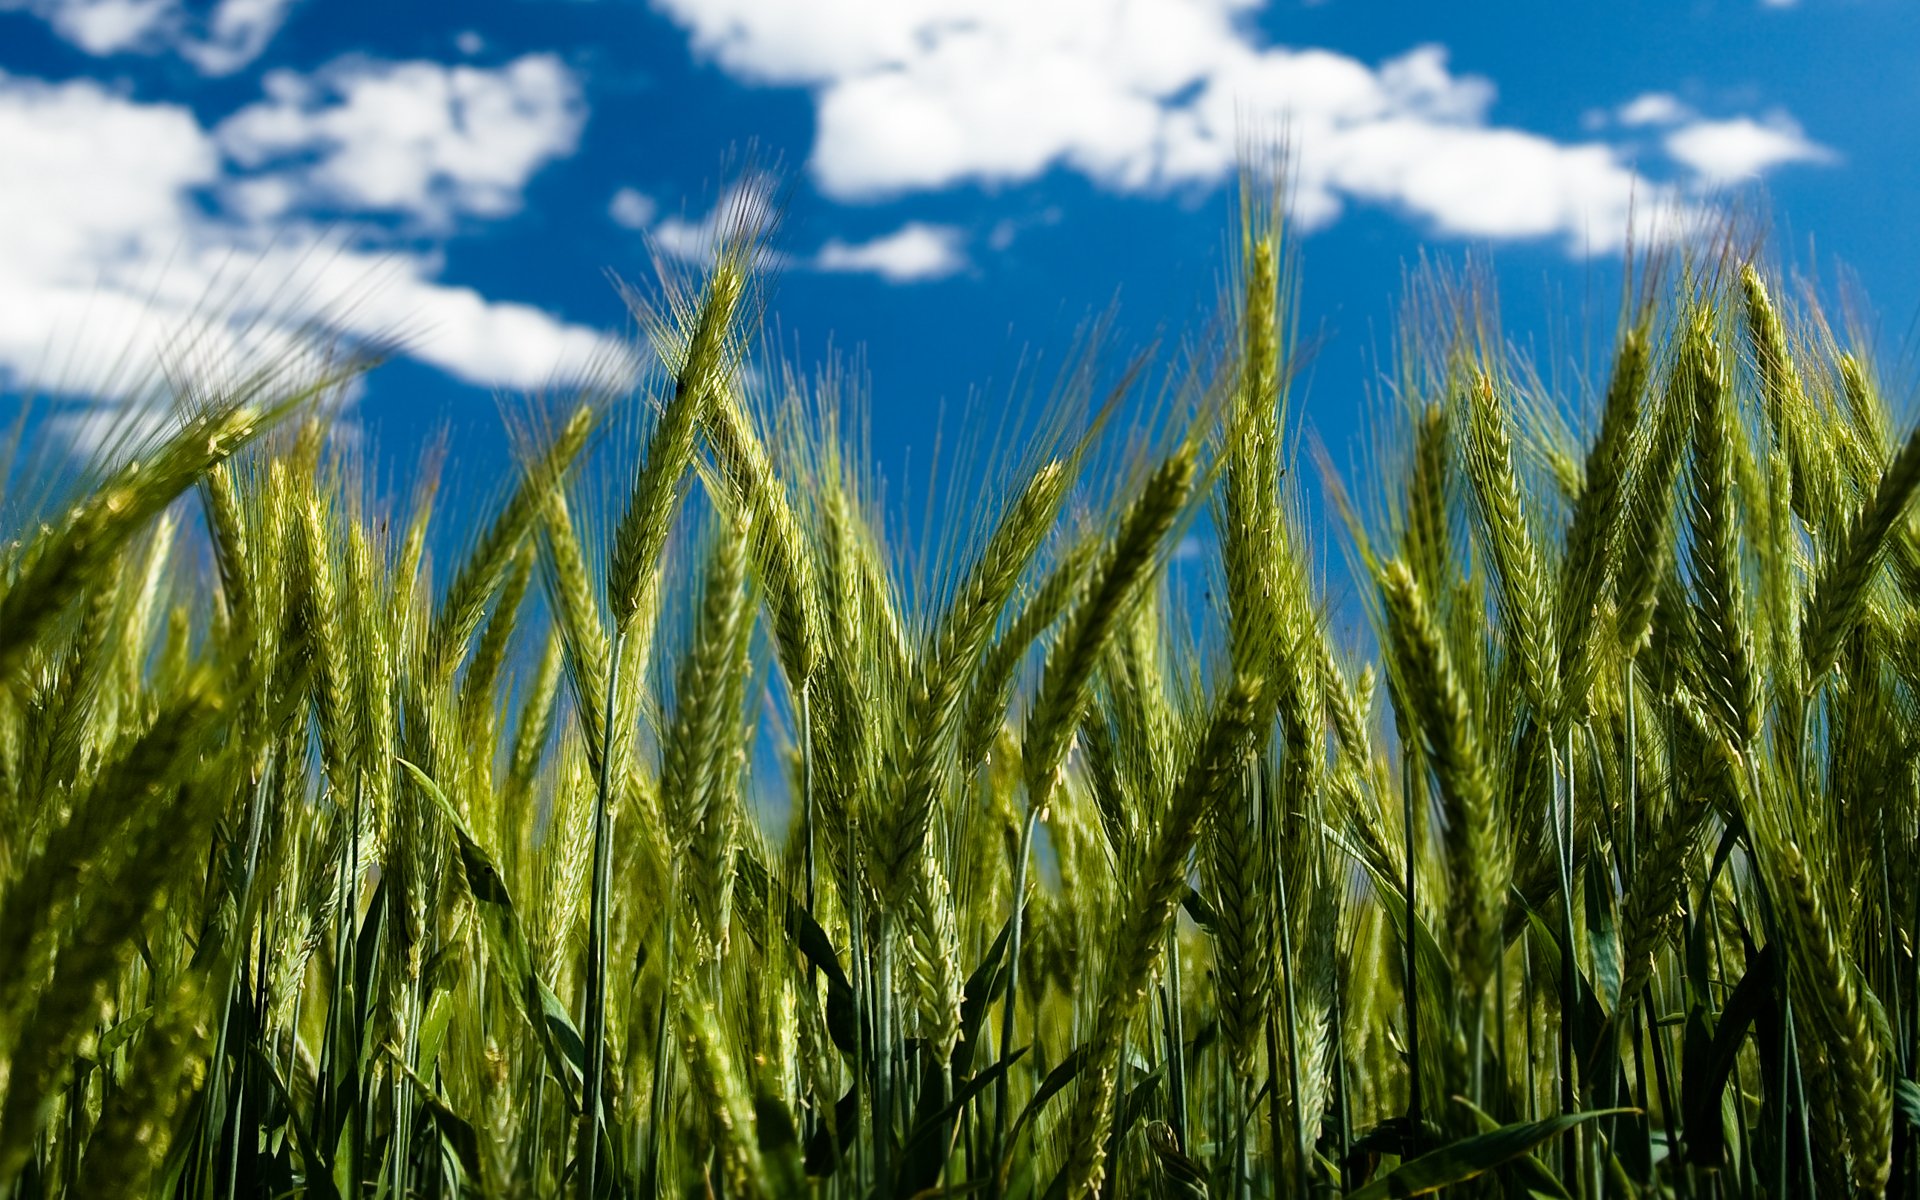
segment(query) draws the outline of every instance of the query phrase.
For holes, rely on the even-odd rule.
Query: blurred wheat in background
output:
[[[515,423],[521,474],[491,513],[436,513],[430,489],[389,497],[327,414],[364,362],[340,355],[174,387],[171,424],[121,441],[76,483],[29,454],[6,476],[0,598],[0,1196],[1388,1197],[1417,1195],[1758,1197],[1915,1195],[1920,1033],[1920,525],[1920,448],[1868,357],[1731,234],[1636,260],[1605,374],[1552,384],[1502,341],[1490,295],[1435,274],[1413,287],[1377,454],[1357,478],[1314,469],[1297,422],[1294,263],[1270,181],[1249,175],[1223,319],[1163,381],[1098,344],[932,546],[890,535],[842,376],[761,369],[759,220],[738,220],[702,275],[631,294],[651,368],[635,388],[594,387]],[[1345,535],[1310,541],[1302,497],[1317,488]],[[1339,620],[1326,582],[1354,576],[1361,607]]]

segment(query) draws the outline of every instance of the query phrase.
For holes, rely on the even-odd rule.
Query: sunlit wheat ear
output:
[[[808,686],[820,656],[819,600],[812,556],[789,493],[787,482],[776,474],[764,444],[735,392],[729,389],[717,396],[706,411],[706,431],[722,474],[733,491],[733,504],[751,515],[751,557],[766,599],[781,662],[796,690]]]
[[[921,853],[938,797],[943,762],[963,698],[988,640],[1015,586],[1052,528],[1071,479],[1065,464],[1055,460],[1037,470],[1008,509],[945,610],[921,659],[917,678],[909,681],[909,701],[904,715],[900,776],[901,798],[886,821],[878,844],[882,858],[875,868],[883,892],[894,893],[906,885],[911,861]]]
[[[237,405],[186,419],[175,433],[145,456],[119,467],[62,517],[58,526],[44,529],[19,551],[0,597],[0,677],[12,674],[41,630],[58,616],[67,603],[100,578],[116,551],[174,498],[200,480],[208,469],[229,457],[267,426],[267,417],[253,406]]]
[[[1446,821],[1446,843],[1453,888],[1449,914],[1458,966],[1470,989],[1476,993],[1491,980],[1511,854],[1506,837],[1495,821],[1494,798],[1483,749],[1467,698],[1428,605],[1405,565],[1395,561],[1385,564],[1379,579],[1397,689],[1395,702],[1412,708],[1410,727],[1418,732],[1422,749],[1439,784]]]
[[[540,977],[560,982],[576,968],[578,927],[585,911],[594,793],[594,782],[582,736],[576,727],[561,739],[552,776],[551,808],[541,845],[543,869],[537,945]]]
[[[451,674],[482,618],[486,606],[507,579],[523,543],[537,527],[543,496],[557,486],[592,431],[596,415],[591,405],[578,406],[549,446],[525,468],[522,479],[461,564],[439,603],[428,638],[427,673],[434,678]]]
[[[1676,568],[1667,544],[1676,526],[1676,485],[1685,464],[1685,451],[1691,436],[1692,410],[1689,398],[1669,374],[1667,381],[1653,393],[1654,413],[1644,457],[1625,503],[1618,549],[1620,560],[1615,579],[1617,624],[1616,642],[1623,656],[1630,659],[1644,648],[1653,626],[1655,610],[1662,586]]]
[[[1740,277],[1746,347],[1757,376],[1769,434],[1786,455],[1792,510],[1817,534],[1824,533],[1823,523],[1841,481],[1833,475],[1837,466],[1829,441],[1821,432],[1817,406],[1810,397],[1782,317],[1758,268],[1752,262],[1741,266]]]
[[[1510,408],[1502,381],[1477,368],[1462,381],[1465,459],[1481,527],[1495,573],[1502,620],[1520,660],[1522,685],[1530,706],[1548,722],[1556,718],[1559,686],[1558,651],[1547,566],[1534,537],[1514,458]]]
[[[566,669],[592,753],[597,761],[604,734],[607,694],[604,668],[591,665],[605,663],[608,651],[607,633],[591,572],[584,553],[573,508],[561,483],[554,481],[543,498],[543,542],[547,567],[545,577],[555,628],[565,648]]]
[[[1645,463],[1648,438],[1643,419],[1650,366],[1651,309],[1647,309],[1621,334],[1602,407],[1600,429],[1585,458],[1580,493],[1568,528],[1558,583],[1559,657],[1568,702],[1576,709],[1585,708],[1601,659],[1604,637],[1591,636],[1602,599],[1617,583],[1624,556],[1622,546],[1631,509],[1632,484]]]
[[[701,607],[692,642],[677,671],[673,712],[661,776],[662,810],[671,855],[688,858],[687,889],[712,951],[724,942],[723,916],[731,880],[730,856],[735,799],[721,787],[735,776],[733,760],[744,752],[737,744],[748,663],[747,530],[743,523],[724,519],[714,536],[701,586]]]
[[[1893,1114],[1883,1061],[1885,1054],[1861,996],[1856,967],[1847,961],[1842,948],[1844,937],[1819,895],[1803,853],[1789,841],[1770,852],[1778,857],[1773,876],[1788,935],[1788,975],[1807,1000],[1808,1016],[1825,1040],[1827,1056],[1836,1071],[1831,1082],[1839,1094],[1854,1185],[1863,1195],[1883,1195],[1889,1176]]]
[[[1062,616],[1085,583],[1086,575],[1101,548],[1097,540],[1081,536],[1061,552],[1033,592],[1017,610],[1005,629],[987,649],[978,667],[959,728],[961,765],[969,770],[983,761],[1002,730],[1019,667],[1036,640]]]
[[[231,463],[222,463],[209,469],[202,479],[201,490],[220,588],[219,596],[225,617],[237,630],[247,629],[254,568],[241,508],[237,470]]]
[[[1215,932],[1216,981],[1221,1019],[1235,1075],[1251,1081],[1272,987],[1273,955],[1268,935],[1267,907],[1272,901],[1262,890],[1266,878],[1265,843],[1255,821],[1253,788],[1246,784],[1228,793],[1215,805],[1204,842],[1203,870],[1208,879],[1217,916]]]
[[[364,525],[358,521],[348,522],[342,592],[345,660],[350,670],[342,682],[354,737],[356,769],[364,776],[369,809],[377,823],[379,843],[386,845],[392,832],[391,786],[396,724],[394,678],[388,667],[393,646],[377,554]]]
[[[492,609],[474,646],[468,668],[459,686],[459,702],[463,733],[470,739],[469,744],[490,745],[499,743],[499,731],[495,728],[498,687],[523,616],[538,557],[533,540],[523,540],[508,567]],[[492,775],[490,759],[486,774]]]
[[[1858,477],[1864,463],[1883,464],[1889,453],[1889,443],[1894,431],[1894,416],[1889,410],[1882,390],[1876,383],[1871,365],[1855,350],[1829,347],[1833,370],[1838,376],[1838,399],[1828,403],[1830,414],[1827,428],[1842,470],[1852,472]]]
[[[1750,742],[1759,732],[1760,695],[1746,601],[1746,581],[1741,549],[1739,499],[1736,493],[1736,458],[1745,453],[1744,436],[1735,415],[1712,308],[1700,304],[1691,311],[1673,372],[1675,399],[1691,410],[1690,543],[1689,567],[1705,689],[1710,700],[1738,743]]]
[[[711,271],[690,328],[679,328],[666,359],[674,365],[671,389],[650,436],[625,511],[613,534],[607,573],[607,598],[616,634],[627,634],[641,613],[666,540],[707,409],[732,386],[734,329],[746,280],[741,264],[722,256]]]
[[[345,640],[345,610],[340,599],[343,565],[338,560],[338,529],[319,497],[313,497],[299,507],[295,522],[292,573],[298,582],[301,600],[297,615],[304,622],[313,656],[315,714],[323,765],[339,795],[350,795],[354,785],[354,771],[362,748],[354,723],[342,650]]]
[[[1436,602],[1442,588],[1451,588],[1455,551],[1450,510],[1450,491],[1454,474],[1454,424],[1448,407],[1435,401],[1424,406],[1416,420],[1405,491],[1401,555],[1422,587],[1436,593]]]
[[[1221,433],[1225,463],[1216,514],[1227,585],[1229,636],[1237,662],[1262,671],[1277,652],[1278,631],[1267,561],[1282,533],[1279,482],[1288,363],[1284,363],[1293,281],[1282,247],[1279,217],[1255,197],[1251,176],[1243,178],[1241,231],[1242,277],[1238,301],[1240,356]]]
[[[950,886],[936,859],[928,858],[916,874],[906,897],[906,954],[912,998],[920,1035],[942,1055],[951,1056],[960,1032],[966,980],[960,959],[959,933]]]
[[[1163,539],[1188,499],[1196,468],[1189,451],[1163,462],[1150,476],[1123,517],[1119,530],[1100,561],[1091,585],[1069,617],[1066,628],[1049,653],[1041,687],[1028,717],[1023,752],[1030,803],[1043,809],[1074,732],[1090,699],[1093,672],[1110,636],[1117,629],[1140,584],[1159,557]]]
[[[1839,651],[1840,644],[1861,616],[1870,586],[1912,504],[1915,492],[1920,489],[1920,429],[1908,437],[1880,477],[1868,504],[1847,523],[1844,534],[1814,580],[1801,626],[1806,667],[1810,686],[1826,673]]]
[[[1212,809],[1236,786],[1253,750],[1259,727],[1259,681],[1243,679],[1228,686],[1207,719],[1205,732],[1166,804],[1161,824],[1129,881],[1097,998],[1093,1029],[1069,1126],[1071,1133],[1062,1174],[1069,1197],[1097,1195],[1105,1175],[1105,1134],[1113,1111],[1121,1048],[1126,1030],[1143,999],[1186,882],[1188,860]]]
[[[511,734],[503,805],[526,804],[557,725],[559,695],[565,656],[564,645],[557,630],[550,628],[545,635],[543,648],[525,691]]]

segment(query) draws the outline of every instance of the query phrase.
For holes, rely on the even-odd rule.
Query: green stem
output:
[[[802,765],[802,812],[804,851],[805,912],[815,918],[816,884],[815,811],[813,745],[810,692],[811,685],[809,681],[802,683],[800,690],[800,721]],[[809,967],[809,984],[813,982],[814,968]]]
[[[1787,1100],[1793,1063],[1792,1045],[1794,1024],[1791,991],[1783,986],[1784,999],[1783,1006],[1782,1034],[1779,1049],[1779,1077],[1782,1092],[1777,1105],[1779,1117],[1776,1133],[1775,1196],[1787,1197],[1791,1114],[1793,1106]]]
[[[659,1164],[671,1087],[671,1071],[674,1060],[670,1052],[670,1033],[674,1003],[675,933],[678,896],[678,870],[670,868],[666,906],[663,910],[663,968],[661,1001],[656,1028],[654,1069],[650,1095],[647,1170],[650,1189],[655,1198],[664,1195],[660,1180]]]
[[[1019,961],[1021,952],[1025,893],[1029,862],[1039,813],[1043,805],[1030,804],[1019,847],[1018,859],[1014,865],[1012,911],[1006,968],[1006,980],[998,1053],[1003,1063],[1011,1052],[1015,1031]],[[1003,1069],[995,1083],[996,1106],[994,1131],[991,1143],[989,1196],[996,1200],[1002,1195],[1002,1165],[1009,1120],[1009,1084],[1007,1072]]]
[[[1294,956],[1291,938],[1289,903],[1290,884],[1280,859],[1276,854],[1275,875],[1277,883],[1278,919],[1282,957],[1286,967],[1282,991],[1285,1011],[1290,1096],[1293,1118],[1293,1160],[1295,1169],[1296,1195],[1305,1196],[1310,1194],[1302,1085],[1299,1062],[1297,999],[1294,984]]]
[[[615,630],[608,662],[606,696],[594,817],[585,1006],[582,1035],[585,1043],[585,1084],[580,1136],[580,1194],[584,1200],[595,1200],[599,1181],[605,1058],[608,927],[611,885],[612,792],[618,735],[618,702],[625,631]]]
[[[883,903],[875,908],[875,980],[870,997],[875,1016],[874,1074],[875,1078],[872,1130],[877,1195],[883,1199],[892,1195],[891,1154],[894,1109],[893,1084],[893,993],[889,911]]]
[[[1417,783],[1414,754],[1410,746],[1402,754],[1402,777],[1405,860],[1404,898],[1405,912],[1405,975],[1409,1058],[1409,1099],[1408,1118],[1414,1130],[1419,1130],[1423,1119],[1417,961],[1415,952],[1417,914],[1415,872],[1416,838],[1416,801]]]
[[[241,981],[253,911],[252,896],[262,834],[265,799],[273,773],[273,759],[269,758],[255,781],[249,809],[246,841],[247,849],[240,889],[236,896],[235,927],[231,934],[227,984],[222,998],[221,1019],[215,1046],[209,1090],[215,1101],[207,1109],[220,1123],[206,1126],[214,1141],[208,1152],[217,1154],[221,1129],[232,1130],[232,1150],[227,1164],[225,1196],[236,1195],[242,1134],[239,1119],[245,1096],[245,1071],[236,1071],[232,1096],[225,1096],[226,1065],[236,993]],[[212,1175],[203,1175],[203,1188],[212,1185]]]
[[[1572,760],[1572,735],[1569,727],[1564,758],[1556,739],[1552,752],[1556,792],[1564,800],[1564,826],[1556,812],[1555,827],[1561,890],[1562,928],[1561,971],[1561,1103],[1563,1112],[1576,1112],[1579,1096],[1575,1051],[1579,1036],[1579,1004],[1574,902],[1575,873],[1574,844],[1577,828]],[[1588,1186],[1582,1130],[1577,1126],[1567,1135],[1566,1144],[1576,1200],[1586,1195]]]
[[[1162,985],[1162,1001],[1166,1023],[1166,1038],[1168,1046],[1169,1093],[1169,1121],[1179,1145],[1186,1146],[1186,1122],[1187,1086],[1184,1053],[1184,1025],[1181,995],[1181,969],[1177,921],[1168,931],[1166,949],[1168,965],[1166,977]]]
[[[876,1039],[872,1008],[872,963],[869,955],[858,951],[866,945],[865,914],[861,891],[851,859],[856,844],[849,811],[843,829],[843,858],[837,884],[847,909],[851,958],[850,982],[857,1019],[854,1038],[855,1052],[852,1072],[856,1113],[861,1111],[862,1103],[873,1104],[872,1056]],[[864,1197],[872,1185],[873,1159],[872,1121],[868,1120],[868,1148],[857,1154],[855,1162],[859,1193]]]

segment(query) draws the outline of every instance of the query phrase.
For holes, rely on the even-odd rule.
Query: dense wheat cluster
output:
[[[1133,372],[1071,372],[1031,448],[1009,456],[935,544],[898,549],[832,384],[757,369],[758,251],[744,233],[639,314],[655,368],[631,395],[588,390],[550,419],[521,423],[519,476],[485,515],[379,495],[324,404],[357,368],[286,367],[177,389],[174,423],[109,455],[56,505],[44,471],[13,471],[0,567],[0,1196],[1385,1197],[1419,1195],[1763,1197],[1912,1194],[1916,1183],[1920,773],[1920,451],[1865,353],[1727,239],[1639,267],[1601,377],[1551,385],[1500,340],[1485,296],[1443,281],[1414,288],[1379,459],[1343,489],[1312,468],[1286,401],[1297,366],[1291,265],[1274,205],[1249,186],[1225,317],[1162,391],[1161,419],[1122,428],[1156,386]],[[1309,544],[1299,497],[1320,478],[1346,533]],[[1338,612],[1326,580],[1352,576],[1363,600]]]

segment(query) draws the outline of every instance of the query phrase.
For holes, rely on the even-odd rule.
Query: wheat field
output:
[[[894,528],[832,373],[758,370],[765,287],[751,225],[722,240],[705,271],[631,296],[651,368],[634,388],[589,387],[513,422],[520,472],[486,513],[436,511],[430,490],[383,494],[358,442],[334,436],[335,399],[370,362],[341,354],[177,381],[166,426],[118,439],[75,479],[33,453],[8,458],[0,535],[0,1197],[1288,1197],[1740,1197],[1916,1195],[1920,1029],[1920,524],[1920,443],[1866,345],[1731,234],[1633,260],[1614,342],[1591,377],[1553,381],[1504,341],[1487,291],[1434,273],[1410,290],[1393,382],[1363,471],[1319,467],[1303,429],[1295,256],[1270,189],[1248,180],[1219,319],[1164,379],[1110,354],[1063,377],[1031,441],[923,545]],[[1337,534],[1309,538],[1309,493]]]

